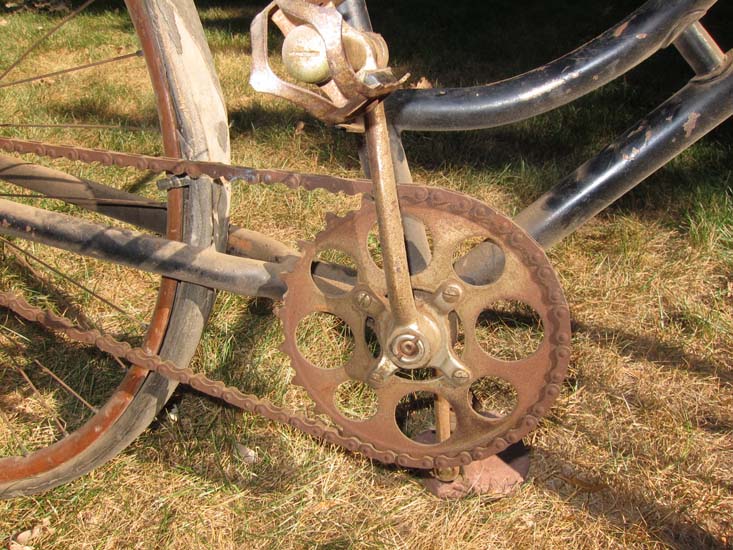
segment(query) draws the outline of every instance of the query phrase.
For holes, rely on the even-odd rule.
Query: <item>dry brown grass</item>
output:
[[[703,204],[700,218],[692,205],[640,192],[583,228],[551,253],[571,306],[575,333],[571,369],[558,404],[527,441],[533,450],[530,480],[513,495],[501,500],[481,497],[445,502],[426,494],[412,473],[378,464],[321,443],[292,430],[233,410],[185,389],[175,397],[177,421],[166,415],[120,456],[81,479],[41,496],[0,502],[0,541],[49,518],[54,529],[31,541],[36,548],[402,548],[411,549],[562,548],[718,548],[733,546],[733,299],[731,251],[720,235],[731,228]],[[510,213],[548,184],[547,177],[572,167],[573,160],[555,159],[555,146],[573,135],[547,118],[505,133],[407,139],[416,151],[415,176],[420,182],[463,190]],[[231,109],[234,158],[238,163],[355,176],[360,170],[351,137],[333,133],[281,102],[252,96],[245,84],[247,38],[220,27],[212,30],[213,49]],[[276,349],[283,338],[279,323],[259,303],[222,295],[194,365],[249,391],[307,409],[307,397],[287,383],[290,373],[287,358]],[[358,206],[358,199],[280,189],[240,188],[235,195],[233,214],[235,223],[274,235],[290,245],[318,234],[326,212],[343,213]],[[711,198],[727,192],[732,157],[729,126],[656,177],[653,186],[678,194],[692,177]],[[148,284],[112,267],[89,278],[132,311],[141,306],[138,293]],[[240,32],[253,12],[250,8],[209,8],[204,14],[212,25],[231,17]],[[542,145],[517,161],[504,151],[529,136]],[[694,215],[713,237],[698,239],[683,220]],[[602,96],[594,107],[610,117],[609,127],[597,129],[602,138],[615,124]],[[578,125],[589,126],[591,114],[565,110],[558,116],[579,118]],[[130,330],[125,320],[100,319],[110,331]],[[314,356],[327,352],[323,343],[313,339],[309,345]],[[10,265],[3,273],[28,277],[22,266]],[[242,446],[257,452],[254,464],[242,459]],[[466,149],[481,160],[460,162]],[[295,134],[297,121],[306,120],[305,132]],[[79,354],[62,342],[52,348]],[[123,173],[127,185],[135,185],[134,174]],[[124,116],[133,104],[114,106]],[[63,268],[79,267],[62,258]],[[3,318],[5,328],[19,328]]]

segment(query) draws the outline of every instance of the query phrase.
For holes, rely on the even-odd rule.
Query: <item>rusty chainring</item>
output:
[[[377,223],[374,203],[366,198],[361,209],[342,218],[331,217],[325,230],[317,236],[314,243],[305,243],[301,259],[285,278],[288,288],[280,314],[285,329],[284,351],[290,355],[296,374],[293,382],[304,387],[317,405],[317,409],[332,418],[343,432],[375,447],[394,451],[413,467],[430,458],[438,468],[450,467],[466,452],[475,460],[500,451],[532,430],[557,396],[567,368],[570,337],[569,312],[555,274],[541,248],[514,223],[478,201],[461,194],[437,188],[402,186],[399,194],[402,214],[423,222],[432,238],[432,258],[424,269],[410,277],[418,308],[443,335],[439,348],[418,379],[390,362],[384,353],[375,354],[368,341],[367,330],[375,333],[383,351],[392,321],[384,274],[367,251],[369,231]],[[475,329],[480,314],[501,301],[515,301],[528,305],[540,315],[545,335],[538,349],[528,357],[514,361],[498,360],[481,349]],[[313,313],[328,313],[343,321],[354,338],[354,351],[343,365],[316,366],[298,349],[297,326]],[[426,446],[403,434],[396,420],[401,401],[408,395],[442,396],[450,405],[456,420],[448,440]],[[503,271],[496,281],[480,286],[469,285],[456,274],[453,265],[457,250],[464,242],[489,239],[503,250],[505,261]],[[489,417],[474,409],[471,383],[497,378],[512,385],[516,392],[516,407],[505,416]],[[356,266],[356,279],[350,288],[318,284],[311,271],[319,252],[334,251],[347,255]],[[354,381],[371,387],[357,389],[357,393],[369,392],[376,401],[370,412],[354,419],[338,407],[340,385],[353,386]],[[455,314],[466,332],[461,355],[451,346],[451,316]]]
[[[313,436],[383,462],[425,469],[465,465],[501,451],[533,429],[559,394],[569,359],[570,328],[569,313],[559,282],[543,251],[520,227],[475,199],[446,190],[410,185],[399,188],[401,205],[411,214],[424,221],[437,237],[433,262],[423,272],[413,277],[415,286],[425,296],[437,296],[448,281],[462,285],[462,298],[449,308],[436,299],[425,306],[440,319],[452,310],[465,319],[467,345],[462,359],[469,367],[473,379],[489,375],[505,378],[518,390],[518,405],[510,415],[497,421],[472,413],[465,383],[449,383],[444,377],[420,382],[386,380],[376,386],[384,404],[375,421],[359,424],[347,420],[337,411],[331,415],[337,427],[286,409],[184,367],[179,366],[93,330],[84,330],[63,318],[28,304],[22,297],[0,291],[0,304],[26,319],[162,375],[242,409],[294,427]],[[331,411],[336,381],[364,380],[366,374],[377,372],[367,357],[364,364],[333,370],[339,374],[326,377],[301,357],[293,336],[298,321],[311,310],[336,310],[364,339],[362,318],[370,311],[352,309],[354,293],[365,289],[377,298],[384,319],[390,315],[383,294],[383,272],[366,258],[359,240],[347,244],[338,234],[345,231],[360,238],[371,226],[373,208],[367,200],[362,210],[335,221],[305,251],[293,272],[287,277],[288,291],[281,314],[287,335],[284,346],[292,356],[298,383],[303,384],[322,410]],[[262,170],[205,162],[197,162],[0,138],[0,150],[148,170],[268,184],[272,183],[351,194],[369,193],[372,182],[319,175],[312,175],[276,170]],[[471,321],[489,301],[512,298],[528,303],[540,314],[546,335],[536,354],[520,362],[504,363],[488,356],[471,343]],[[421,445],[395,433],[393,407],[398,395],[417,390],[427,390],[447,398],[458,418],[457,429],[449,440],[437,445]],[[497,284],[481,288],[462,283],[452,271],[451,252],[456,245],[455,239],[479,235],[489,238],[502,247],[507,259],[504,274]],[[317,248],[334,244],[360,261],[359,284],[341,297],[327,297],[312,283],[310,266]],[[320,383],[327,391],[318,391]]]

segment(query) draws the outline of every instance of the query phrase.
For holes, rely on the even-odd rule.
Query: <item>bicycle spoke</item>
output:
[[[114,130],[135,131],[139,132],[146,131],[156,131],[157,129],[151,126],[134,126],[103,124],[86,124],[82,123],[74,124],[45,124],[15,123],[0,123],[0,128],[32,128],[55,129],[97,129]]]
[[[0,193],[0,197],[34,199],[38,200],[45,199],[53,199],[75,204],[123,206],[129,206],[139,208],[151,208],[164,210],[167,208],[165,204],[154,201],[150,201],[145,199],[135,200],[92,198],[87,199],[79,197],[59,195],[43,194],[3,193]]]
[[[120,313],[133,322],[144,328],[145,324],[138,319],[115,304],[92,290],[86,287],[77,281],[21,247],[18,246],[1,236],[0,241],[5,244],[26,255],[41,265],[69,282],[78,288],[88,293],[116,311]]]
[[[87,0],[78,8],[59,22],[56,26],[52,28],[45,34],[35,42],[18,58],[7,68],[0,75],[0,82],[15,68],[21,63],[42,43],[53,35],[67,23],[78,15],[96,0]]]
[[[46,78],[50,78],[95,67],[102,65],[121,61],[135,57],[142,57],[143,53],[142,50],[138,50],[134,52],[96,62],[91,63],[57,71],[14,81],[2,84],[0,84],[0,89],[41,80]]]
[[[111,356],[118,364],[122,369],[123,371],[127,372],[129,369],[129,367],[124,364],[120,358],[114,355],[111,355]]]
[[[50,407],[42,393],[36,387],[21,366],[11,357],[12,362],[14,367],[25,380],[37,396],[39,401],[42,405],[53,417],[56,424],[62,433],[68,437],[68,433],[61,422],[62,418]]]
[[[93,406],[87,401],[82,397],[59,377],[53,372],[41,363],[36,359],[34,357],[33,362],[56,381],[73,396],[75,397],[84,405],[91,411],[95,414],[98,412],[98,409]]]

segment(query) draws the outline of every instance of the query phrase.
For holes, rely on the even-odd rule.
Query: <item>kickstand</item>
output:
[[[519,441],[498,454],[471,463],[461,468],[455,480],[446,482],[433,477],[428,477],[421,479],[422,485],[431,493],[442,499],[457,499],[472,495],[486,495],[491,497],[500,498],[510,495],[526,480],[530,465],[529,448],[523,442]]]

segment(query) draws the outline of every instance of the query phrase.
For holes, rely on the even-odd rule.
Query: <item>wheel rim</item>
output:
[[[21,457],[15,456],[0,458],[0,484],[7,484],[21,481],[30,477],[38,476],[57,468],[91,447],[104,436],[113,425],[121,418],[148,377],[148,371],[133,365],[103,406],[76,431],[48,446]],[[180,152],[176,116],[161,60],[155,53],[156,49],[151,21],[145,14],[143,2],[139,0],[127,0],[128,12],[137,32],[138,39],[144,52],[150,80],[156,99],[164,153],[168,156],[179,156]],[[156,302],[144,340],[143,345],[150,352],[157,353],[164,340],[178,285],[176,281],[163,278],[160,283]],[[180,240],[183,232],[183,190],[179,188],[168,192],[168,238]]]

